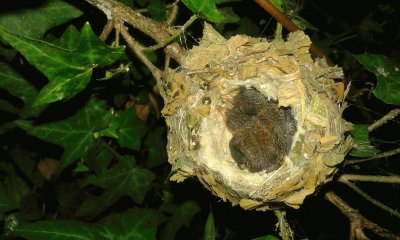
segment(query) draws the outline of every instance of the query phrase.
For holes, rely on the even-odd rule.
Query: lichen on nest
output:
[[[206,24],[201,42],[187,53],[185,63],[178,69],[168,71],[165,104],[163,111],[169,129],[167,146],[169,161],[173,165],[171,180],[182,181],[188,177],[196,177],[210,191],[225,201],[229,200],[234,206],[238,204],[245,209],[253,209],[264,210],[285,205],[298,208],[306,196],[314,192],[318,186],[330,181],[351,145],[351,139],[344,134],[350,126],[340,117],[344,108],[343,95],[337,88],[343,76],[340,68],[327,66],[324,60],[313,60],[308,52],[310,40],[302,31],[291,33],[286,41],[278,40],[268,41],[264,39],[238,35],[227,40],[217,33],[210,25]]]

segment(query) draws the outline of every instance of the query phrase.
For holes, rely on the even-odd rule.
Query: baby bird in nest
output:
[[[233,93],[233,97],[227,100],[234,106],[225,110],[226,123],[229,130],[233,136],[229,143],[230,151],[233,158],[241,169],[247,169],[251,172],[258,172],[263,171],[270,172],[276,170],[282,165],[284,158],[289,152],[291,148],[293,140],[293,136],[297,130],[296,121],[290,108],[279,107],[277,101],[270,100],[257,90],[253,88],[241,87]]]

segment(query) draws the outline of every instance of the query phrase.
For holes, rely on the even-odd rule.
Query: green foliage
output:
[[[381,55],[361,54],[354,57],[369,71],[375,74],[378,81],[377,86],[373,92],[375,96],[384,102],[388,104],[393,104],[400,105],[400,64],[390,60],[385,56]]]
[[[83,1],[45,0],[21,4],[1,3],[0,32],[0,213],[3,229],[0,239],[157,239],[166,240],[179,239],[279,239],[271,235],[275,228],[265,229],[264,221],[251,220],[251,230],[246,220],[221,216],[221,208],[232,210],[230,206],[201,195],[202,187],[191,186],[189,191],[183,193],[168,182],[171,168],[167,161],[167,129],[159,115],[162,104],[151,73],[135,55],[125,49],[125,42],[113,31],[104,42],[98,38],[106,20],[103,14],[96,11]],[[329,31],[316,34],[311,39],[332,57],[339,48],[342,57],[334,60],[349,71],[348,76],[356,84],[373,82],[355,62],[354,58],[377,77],[377,86],[373,91],[374,95],[385,103],[399,105],[399,64],[382,55],[356,54],[339,43],[348,41],[356,34],[358,40],[371,47],[375,36],[387,32],[380,15],[389,16],[398,23],[398,15],[390,12],[390,6],[384,6],[371,13],[367,13],[355,34],[353,25],[341,22],[337,25],[344,35],[334,36]],[[253,1],[233,0],[183,0],[179,5],[177,21],[171,29],[180,28],[193,13],[212,23],[225,36],[240,34],[272,36],[275,25],[269,23],[270,16],[260,10]],[[173,1],[117,0],[130,8],[139,9],[144,16],[164,23],[171,15]],[[367,124],[356,124],[351,134],[356,144],[350,155],[358,157],[369,157],[379,152],[379,146],[372,147]],[[296,1],[276,0],[272,2],[301,28],[317,29],[304,19],[313,19],[299,14],[302,7]],[[175,40],[185,47],[197,42],[202,21],[198,20]],[[148,60],[162,69],[164,62],[163,51],[143,51]],[[319,20],[330,23],[338,20],[321,10]],[[135,34],[134,39],[147,46],[149,39]],[[367,87],[362,85],[357,90],[364,91]],[[88,24],[87,19],[97,19]],[[249,213],[242,211],[242,217]],[[366,122],[362,119],[355,122]]]
[[[166,227],[162,233],[161,240],[170,240],[174,239],[179,229],[184,226],[188,227],[193,218],[195,214],[201,211],[199,205],[195,202],[190,200],[183,202],[180,206],[172,205],[167,205],[163,206],[163,210],[172,214],[166,225]]]
[[[70,118],[57,122],[39,125],[34,125],[32,121],[21,120],[15,121],[18,125],[30,134],[49,142],[61,145],[65,150],[61,159],[60,170],[68,166],[84,156],[88,151],[96,146],[97,139],[95,137],[95,132],[96,132],[107,127],[111,117],[111,112],[106,107],[105,103],[97,100],[92,100],[79,112],[74,116]]]
[[[3,28],[0,28],[0,36],[23,55],[27,60],[39,70],[46,75],[49,81],[47,85],[43,87],[34,101],[33,105],[41,105],[61,100],[66,100],[71,98],[81,91],[85,89],[91,78],[94,67],[108,65],[116,61],[122,57],[125,51],[123,47],[114,49],[107,46],[96,37],[91,29],[90,25],[87,22],[79,35],[72,29],[68,29],[59,41],[59,45],[46,42],[36,39],[14,34]]]
[[[198,14],[204,15],[205,19],[216,23],[219,23],[224,20],[224,16],[220,13],[216,7],[215,2],[214,0],[182,0],[182,1],[193,13]]]
[[[208,217],[206,221],[204,235],[204,240],[215,240],[216,236],[216,233],[214,221],[214,217],[211,209],[208,216]]]
[[[163,221],[163,217],[155,210],[137,209],[131,209],[123,213],[112,215],[103,219],[95,224],[90,224],[77,221],[63,220],[41,221],[33,223],[19,223],[19,225],[12,230],[13,235],[19,236],[29,240],[40,240],[44,239],[65,240],[65,239],[88,240],[128,239],[147,240],[156,239],[157,226]]]
[[[368,125],[362,124],[357,124],[353,126],[353,131],[352,129],[351,134],[353,138],[355,146],[354,147],[349,154],[352,156],[357,157],[367,157],[372,156],[380,152],[379,151],[379,150],[369,144],[369,134]]]
[[[69,21],[82,15],[84,13],[79,9],[66,2],[59,0],[54,0],[50,1],[46,1],[38,7],[23,9],[16,11],[2,12],[0,19],[0,25],[3,29],[7,29],[8,31],[17,35],[23,36],[34,39],[41,39],[48,30]]]
[[[100,133],[101,135],[116,138],[121,147],[125,147],[134,150],[139,150],[141,146],[141,139],[146,132],[146,125],[144,124],[137,118],[136,111],[134,108],[132,108],[121,112],[116,116],[112,118],[108,128],[104,130]]]

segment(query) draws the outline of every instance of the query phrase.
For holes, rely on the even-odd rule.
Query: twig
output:
[[[278,220],[278,224],[280,232],[279,233],[283,240],[292,240],[294,239],[294,235],[293,231],[290,226],[286,218],[286,211],[280,210],[275,210],[274,212]]]
[[[368,131],[372,131],[379,127],[388,121],[393,119],[398,115],[400,114],[400,109],[394,109],[392,110],[380,119],[373,123],[368,127]]]
[[[197,18],[196,14],[195,16],[194,14],[182,27],[171,36],[163,42],[159,43],[156,45],[150,47],[146,47],[142,50],[150,51],[154,51],[161,48],[165,46],[172,41],[182,33],[186,30],[186,28],[190,26]]]
[[[349,219],[350,223],[350,239],[366,239],[362,229],[369,229],[377,235],[389,239],[400,239],[400,236],[396,235],[374,223],[369,220],[360,214],[359,215],[358,211],[352,208],[345,202],[333,192],[329,192],[325,193],[325,199],[326,199],[333,204]]]
[[[345,179],[351,181],[374,182],[379,183],[387,183],[400,184],[400,176],[378,176],[364,175],[346,174],[341,175],[339,179],[340,182],[340,179]]]
[[[150,71],[155,79],[160,92],[161,97],[165,97],[165,94],[163,90],[162,81],[161,79],[162,75],[162,71],[155,66],[145,55],[143,52],[143,47],[137,42],[133,39],[124,27],[121,27],[120,31],[122,36],[125,40],[127,42],[128,46],[136,55]]]
[[[102,144],[104,148],[110,152],[112,154],[119,160],[120,160],[124,157],[123,156],[119,154],[116,150],[107,143],[105,142],[102,143]]]
[[[154,39],[157,43],[165,41],[165,39],[168,39],[173,32],[173,29],[168,28],[163,24],[152,19],[144,16],[138,12],[114,0],[84,0],[87,2],[101,10],[107,17],[108,20],[120,20],[126,23],[139,30],[148,36]]]
[[[113,29],[114,25],[114,21],[112,20],[108,20],[107,23],[103,29],[103,30],[99,37],[102,41],[105,41]]]
[[[175,0],[173,4],[172,5],[171,13],[169,17],[165,22],[165,23],[167,26],[171,26],[175,21],[178,13],[179,8],[178,6],[179,0]]]
[[[360,163],[373,160],[382,158],[386,158],[400,153],[400,148],[399,148],[385,152],[377,154],[371,157],[360,159],[350,159],[346,161],[345,165],[357,164]]]
[[[165,46],[165,44],[170,42],[171,35],[177,34],[175,30],[167,25],[158,22],[144,16],[137,11],[126,6],[125,5],[114,0],[85,0],[85,1],[101,10],[107,17],[108,21],[113,21],[114,26],[117,23],[121,25],[123,24],[120,22],[125,22],[131,26],[137,29],[155,40],[156,46],[160,45]],[[165,48],[166,53],[172,58],[181,64],[183,58],[185,54],[185,50],[177,43],[172,43]],[[177,13],[177,9],[173,10],[179,6],[173,5],[172,11]],[[173,19],[169,19],[169,21],[173,22]],[[177,0],[174,4],[178,2]],[[174,39],[175,37],[171,38]]]
[[[289,31],[292,32],[300,30],[292,21],[288,18],[277,8],[268,0],[256,0],[256,3],[259,5],[267,12],[273,17]],[[316,57],[320,58],[324,58],[329,66],[334,66],[333,62],[319,49],[313,44],[311,44],[310,48],[310,52],[314,54]]]
[[[393,209],[378,201],[369,195],[352,183],[347,179],[344,177],[340,177],[338,180],[338,181],[343,183],[359,194],[367,200],[379,208],[399,218],[400,218],[400,213],[397,211]]]

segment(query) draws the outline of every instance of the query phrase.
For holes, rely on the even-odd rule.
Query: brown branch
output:
[[[99,37],[102,41],[105,41],[113,29],[114,25],[114,21],[112,20],[108,20],[107,23],[103,29],[103,30]]]
[[[178,6],[179,0],[175,0],[173,4],[172,5],[171,13],[169,17],[165,22],[165,23],[167,26],[171,26],[175,21],[176,20],[179,8]]]
[[[345,162],[345,166],[347,165],[356,164],[360,163],[377,159],[386,158],[391,156],[396,155],[400,153],[400,148],[399,148],[392,150],[377,154],[373,156],[367,158],[359,159],[350,159]]]
[[[380,119],[371,124],[368,128],[368,129],[370,132],[374,130],[384,124],[388,121],[393,119],[399,115],[400,113],[400,108],[397,108],[392,110],[383,117]]]
[[[294,238],[294,233],[288,222],[286,218],[286,211],[280,210],[275,210],[274,212],[278,220],[277,226],[278,224],[280,232],[279,234],[283,240],[293,240]]]
[[[114,0],[84,0],[102,11],[106,15],[108,20],[119,19],[133,27],[139,30],[148,36],[152,38],[158,43],[162,42],[169,38],[172,34],[173,30],[163,24],[156,21],[150,18],[144,16],[138,12]]]
[[[368,175],[364,175],[348,174],[344,174],[339,177],[339,182],[341,178],[351,181],[373,182],[378,183],[387,183],[400,184],[400,176],[397,175],[393,176],[386,176]]]
[[[160,92],[160,95],[164,98],[165,98],[165,94],[163,90],[162,82],[161,77],[162,79],[162,71],[155,66],[145,55],[143,52],[143,46],[142,46],[132,38],[125,27],[121,27],[120,31],[122,36],[125,40],[126,41],[128,46],[136,55],[150,71],[155,79]]]
[[[374,198],[369,195],[347,179],[346,176],[347,175],[343,175],[337,180],[345,184],[368,201],[372,204],[381,209],[389,213],[389,214],[397,217],[400,218],[400,213],[394,209],[391,208],[380,202]]]
[[[273,17],[284,27],[289,31],[292,32],[300,30],[296,25],[277,8],[268,0],[256,0],[256,3],[260,6]],[[333,62],[319,49],[312,43],[310,47],[310,52],[315,56],[319,58],[324,58],[329,66],[334,66]]]
[[[325,195],[325,199],[326,199],[333,204],[349,219],[350,223],[350,239],[366,239],[364,234],[363,229],[367,229],[373,232],[377,235],[389,239],[400,239],[400,236],[396,235],[374,223],[363,216],[356,210],[352,208],[344,201],[333,192],[327,192]]]

